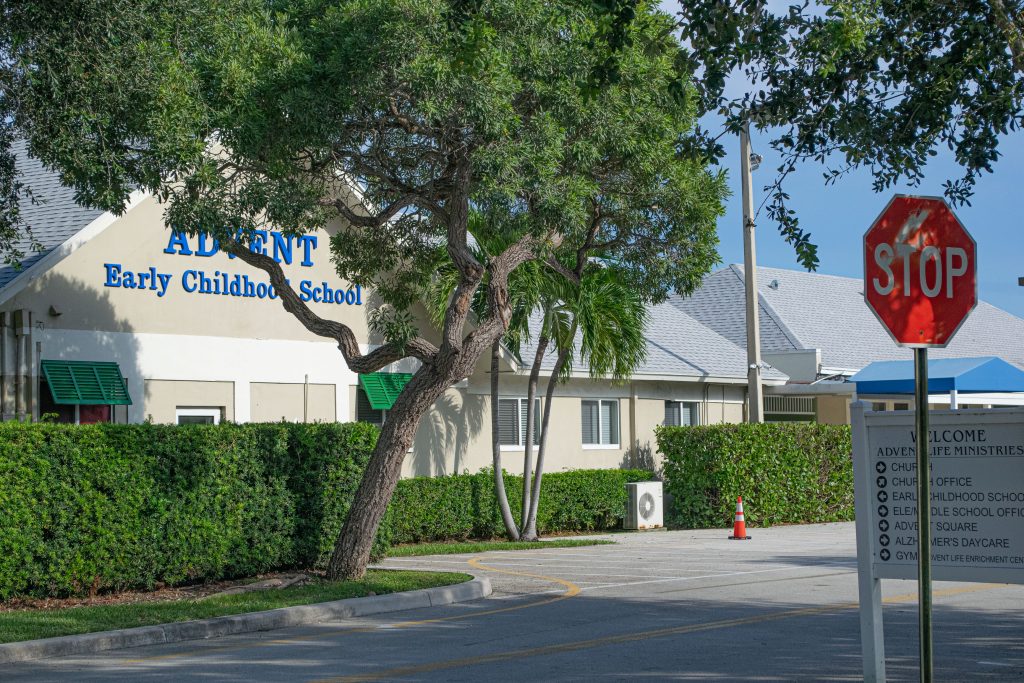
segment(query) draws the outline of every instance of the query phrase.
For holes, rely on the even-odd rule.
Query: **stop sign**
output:
[[[866,302],[898,345],[913,347],[945,347],[977,303],[976,280],[976,246],[973,239],[942,198],[896,195],[864,235],[864,294]]]

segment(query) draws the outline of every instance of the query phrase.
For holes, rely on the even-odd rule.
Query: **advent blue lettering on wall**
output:
[[[278,293],[270,283],[253,279],[247,275],[216,270],[211,273],[203,270],[188,269],[181,274],[180,285],[184,293],[262,299],[278,299]],[[313,267],[313,252],[318,246],[317,235],[288,235],[275,231],[252,231],[249,246],[250,250],[273,258],[278,264],[291,265],[296,258],[302,267]],[[118,263],[104,263],[105,287],[155,292],[158,298],[163,298],[172,286],[174,276],[170,273],[162,273],[152,266],[141,269],[129,269]],[[362,305],[362,292],[359,284],[347,289],[335,288],[322,281],[318,283],[305,279],[298,282],[297,291],[301,301],[341,305]],[[163,254],[196,257],[211,257],[220,252],[218,241],[205,233],[192,238],[184,233],[173,231]]]
[[[278,263],[291,265],[297,250],[301,258],[299,265],[305,267],[313,267],[312,252],[318,247],[318,237],[314,235],[286,235],[276,231],[253,230],[249,243],[250,251],[271,257]],[[194,256],[211,257],[219,252],[219,242],[205,233],[198,236],[195,249],[191,247],[189,235],[176,231],[172,231],[168,244],[164,250],[164,254],[175,254],[185,256]],[[229,254],[229,259],[236,259],[234,255]]]

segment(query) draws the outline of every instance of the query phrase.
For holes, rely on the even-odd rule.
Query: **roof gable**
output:
[[[75,201],[73,189],[62,184],[57,173],[44,167],[41,162],[29,156],[26,143],[21,139],[12,144],[12,151],[16,157],[16,166],[20,174],[20,182],[32,192],[32,200],[23,195],[19,206],[22,218],[31,230],[34,238],[42,247],[42,251],[32,251],[32,242],[27,239],[18,240],[14,245],[24,253],[19,268],[0,262],[0,290],[20,274],[46,256],[49,252],[63,244],[105,212],[101,210],[82,206]]]

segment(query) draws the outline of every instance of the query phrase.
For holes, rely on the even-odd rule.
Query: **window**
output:
[[[220,407],[178,407],[176,410],[176,422],[178,425],[195,424],[219,424],[222,418],[222,413],[223,409]]]
[[[582,442],[584,446],[605,447],[619,447],[619,430],[618,399],[609,400],[581,400]]]
[[[498,400],[499,443],[503,446],[522,448],[525,444],[527,403],[527,398],[511,398]],[[536,397],[534,407],[534,445],[540,445],[541,400]]]
[[[387,410],[373,408],[369,398],[362,385],[358,385],[357,390],[356,413],[356,421],[361,422],[365,422],[379,426],[382,425],[386,417]]]
[[[901,411],[905,411],[910,409],[909,403],[902,402],[898,402],[893,404],[893,410]]]
[[[886,411],[886,402],[872,402],[871,406],[871,410],[876,412],[881,411]]]
[[[695,402],[665,401],[665,411],[664,426],[694,426],[700,424],[699,409],[699,403]]]

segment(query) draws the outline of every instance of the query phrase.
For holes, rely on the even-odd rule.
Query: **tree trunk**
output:
[[[550,417],[554,391],[560,373],[571,351],[571,347],[560,350],[547,385],[543,413],[540,442],[538,452],[529,513],[523,524],[522,540],[539,540],[536,523],[540,497],[544,463]]]
[[[510,509],[504,483],[501,456],[498,403],[499,403],[499,357],[500,341],[494,341],[491,350],[491,410],[492,450],[495,490],[496,497],[507,534],[511,540],[519,540],[520,534]]]
[[[547,335],[540,334],[534,360],[528,382],[526,424],[524,439],[524,466],[521,517],[521,527],[525,530],[531,502],[531,474],[533,462],[533,445],[536,421],[534,406],[541,364],[549,342]]]
[[[364,576],[370,557],[374,539],[400,476],[402,463],[411,445],[421,418],[446,389],[454,383],[449,376],[441,376],[425,365],[414,376],[395,402],[393,410],[389,412],[352,503],[349,513],[336,543],[327,571],[327,578],[331,580],[356,579]]]

